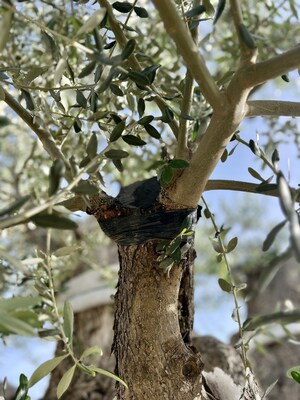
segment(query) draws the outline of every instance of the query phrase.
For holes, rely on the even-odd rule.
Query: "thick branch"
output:
[[[255,101],[248,101],[247,104],[248,108],[246,116],[250,117],[261,116],[289,116],[296,117],[300,116],[300,102],[281,101],[267,100],[257,100]]]
[[[261,62],[253,65],[248,66],[240,71],[240,81],[243,87],[248,88],[252,88],[261,84],[262,84],[268,80],[273,79],[284,74],[289,71],[299,67],[300,63],[300,45],[299,45],[288,51],[266,61]]]
[[[195,152],[190,162],[190,166],[184,170],[182,174],[168,190],[168,196],[174,203],[183,205],[186,207],[196,207],[204,190],[210,176],[216,166],[222,155],[233,134],[239,125],[244,115],[243,104],[232,109],[226,108],[221,116],[213,114],[210,123]]]
[[[56,144],[50,132],[47,131],[36,124],[32,116],[20,103],[16,101],[14,97],[8,93],[4,88],[3,91],[5,95],[4,100],[9,107],[33,130],[38,137],[42,144],[45,149],[52,159],[58,159],[58,158],[62,159],[66,162],[65,158],[63,154]]]
[[[207,68],[205,62],[196,45],[189,31],[178,13],[173,0],[152,0],[159,13],[167,31],[176,44],[179,53],[183,58],[187,67],[200,87],[203,94],[207,101],[208,101],[215,111],[222,108],[224,98],[221,94],[213,78]]]
[[[109,23],[112,30],[114,32],[115,38],[120,47],[124,48],[128,41],[118,21],[115,17],[110,3],[106,0],[98,0],[98,2],[101,6],[107,10]],[[130,66],[133,70],[137,71],[141,71],[142,67],[137,59],[134,54],[131,54],[128,60]],[[165,101],[161,97],[156,97],[154,100],[157,105],[163,114],[166,105]],[[169,123],[169,125],[174,134],[177,139],[178,136],[178,125],[175,120],[174,120]],[[152,83],[151,88],[156,92],[157,92],[155,87]]]

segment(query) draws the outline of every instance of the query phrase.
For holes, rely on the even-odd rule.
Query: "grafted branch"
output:
[[[182,56],[187,67],[200,87],[203,95],[213,108],[215,111],[221,109],[225,99],[220,92],[214,80],[206,66],[205,62],[196,45],[189,30],[187,28],[184,22],[177,11],[176,6],[172,0],[153,0],[154,5],[158,11],[168,33],[174,41],[177,47],[179,54]]]
[[[247,104],[248,108],[246,116],[250,117],[261,116],[289,116],[296,117],[300,116],[300,102],[283,101],[267,100],[257,100],[255,101],[248,101]]]
[[[273,79],[284,74],[289,71],[299,67],[300,63],[300,44],[295,47],[277,56],[265,61],[252,65],[248,66],[240,71],[240,75],[239,77],[242,87],[247,88],[252,88],[261,84],[262,84],[268,80]]]

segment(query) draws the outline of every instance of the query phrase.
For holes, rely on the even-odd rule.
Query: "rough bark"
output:
[[[168,275],[159,271],[155,246],[155,242],[147,242],[146,244],[129,246],[119,246],[119,253],[120,267],[118,289],[116,297],[116,311],[114,327],[114,339],[113,350],[117,359],[116,373],[128,383],[129,391],[120,385],[118,394],[120,399],[127,400],[143,400],[147,399],[156,400],[193,400],[200,397],[201,387],[201,373],[203,366],[199,356],[185,345],[180,330],[178,306],[180,287],[183,273],[190,265],[194,256],[191,250],[187,256],[179,265],[174,265]]]

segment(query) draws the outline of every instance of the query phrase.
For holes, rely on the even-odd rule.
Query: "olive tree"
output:
[[[3,152],[9,147],[23,167],[12,172],[7,154],[2,200],[8,204],[1,212],[0,226],[7,231],[20,228],[19,235],[35,226],[46,228],[45,245],[33,261],[35,286],[40,295],[28,301],[32,320],[20,321],[6,301],[0,322],[4,332],[35,334],[38,330],[61,339],[66,353],[42,365],[29,380],[29,387],[69,356],[73,364],[58,384],[57,393],[60,398],[70,384],[76,368],[89,375],[110,373],[83,362],[87,356],[101,351],[93,347],[78,355],[72,350],[73,316],[69,303],[65,303],[62,324],[55,300],[56,283],[54,277],[58,261],[53,248],[55,229],[76,229],[77,225],[65,212],[83,211],[97,219],[104,232],[118,244],[120,266],[115,305],[113,352],[116,358],[115,379],[119,380],[118,399],[170,399],[243,398],[258,398],[258,392],[243,342],[244,331],[258,327],[260,320],[241,321],[237,299],[238,287],[231,273],[227,255],[237,246],[237,237],[226,242],[202,194],[208,190],[235,190],[279,197],[285,220],[272,230],[264,244],[266,250],[286,222],[290,230],[290,245],[296,257],[300,259],[300,232],[298,215],[294,205],[299,199],[299,191],[290,187],[279,167],[279,153],[276,147],[267,155],[255,137],[248,142],[243,137],[242,123],[246,118],[265,117],[274,122],[281,116],[300,117],[300,103],[284,100],[250,99],[266,82],[278,78],[289,81],[288,72],[299,68],[300,48],[295,39],[299,33],[296,2],[245,2],[236,0],[212,2],[160,0],[111,3],[107,0],[75,2],[21,1],[15,3],[5,0],[1,9],[1,40],[0,100],[7,114],[3,120]],[[240,336],[240,352],[245,371],[245,388],[229,388],[228,380],[221,375],[216,377],[216,388],[202,376],[203,366],[200,355],[189,346],[193,322],[193,229],[200,215],[199,203],[202,197],[205,217],[210,218],[217,232],[213,244],[219,259],[226,263],[229,278],[220,280],[221,289],[233,293]],[[229,180],[208,180],[217,165],[241,147],[246,146],[273,172],[270,179],[263,178],[253,167],[249,171],[258,183]],[[105,193],[105,183],[114,179],[126,186],[116,198]],[[56,329],[43,331],[38,314],[47,312]],[[280,313],[281,320],[291,321],[299,319],[299,313]],[[3,251],[3,258],[20,266],[17,255]],[[226,150],[231,141],[240,146]],[[58,254],[69,254],[65,247]],[[292,133],[297,146],[297,132]]]

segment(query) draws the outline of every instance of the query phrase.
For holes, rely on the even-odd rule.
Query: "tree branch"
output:
[[[240,74],[239,77],[242,87],[247,88],[252,88],[261,84],[262,84],[268,80],[273,79],[284,74],[289,71],[299,67],[300,63],[300,45],[298,45],[292,49],[281,54],[266,61],[261,62],[253,65],[248,66],[240,70]]]
[[[98,0],[98,2],[101,6],[107,10],[109,23],[112,30],[114,32],[115,38],[120,47],[124,48],[128,41],[123,31],[120,26],[119,21],[115,17],[110,3],[106,0]],[[134,54],[131,54],[128,59],[129,64],[132,69],[136,71],[141,71],[142,67],[137,59]],[[166,106],[166,102],[160,97],[156,97],[154,100],[157,105],[161,111],[163,113]],[[173,120],[169,122],[169,125],[176,138],[178,137],[178,126],[177,121]],[[150,86],[157,94],[157,90],[153,84]]]
[[[239,0],[230,0],[231,11],[233,20],[237,34],[239,42],[239,44],[241,52],[241,57],[243,62],[253,62],[255,57],[257,53],[256,49],[252,49],[247,46],[245,42],[241,36],[241,27],[243,24],[243,17],[240,2]]]
[[[38,137],[42,144],[45,149],[52,159],[63,159],[67,166],[68,163],[60,149],[57,146],[50,132],[37,125],[34,121],[33,117],[20,103],[16,101],[14,97],[11,95],[3,88],[3,92],[5,96],[4,100],[9,107],[33,130]]]
[[[154,5],[158,11],[167,31],[176,44],[179,53],[183,58],[187,67],[200,87],[203,95],[215,111],[221,109],[225,99],[220,92],[213,78],[207,68],[205,62],[196,45],[189,31],[178,13],[173,0],[153,0]]]
[[[227,180],[209,180],[205,188],[205,191],[218,190],[227,190],[243,192],[259,194],[275,197],[279,197],[279,192],[277,189],[271,190],[261,191],[259,188],[260,184],[250,183],[241,181]],[[294,200],[297,202],[300,200],[300,195]]]
[[[246,115],[247,117],[264,116],[285,116],[300,117],[300,102],[281,101],[267,100],[258,100],[254,101],[248,101],[247,104],[248,109]]]
[[[188,121],[184,116],[189,115],[192,103],[193,95],[193,78],[189,70],[187,70],[184,82],[184,88],[183,92],[181,112],[179,124],[178,138],[176,152],[176,158],[183,159],[187,159],[188,155]]]
[[[189,69],[187,69],[185,78],[181,109],[181,114],[179,124],[178,140],[176,152],[176,158],[181,159],[188,159],[188,120],[184,117],[190,114],[192,104],[194,89],[193,81],[193,77]],[[197,36],[198,30],[197,26],[191,30],[191,34],[194,41],[197,45]],[[199,6],[200,1],[198,0],[193,0],[193,7]]]

